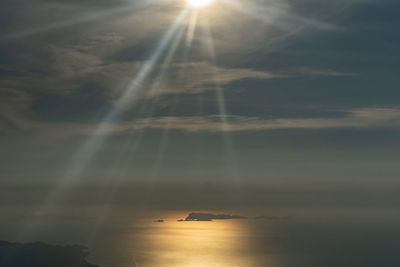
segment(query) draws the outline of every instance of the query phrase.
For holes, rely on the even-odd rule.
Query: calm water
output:
[[[271,220],[232,220],[205,222],[176,222],[177,218],[182,217],[175,214],[163,218],[167,220],[163,223],[153,222],[157,218],[123,219],[106,222],[93,233],[93,225],[87,221],[61,218],[51,223],[52,227],[43,227],[42,231],[27,241],[40,240],[52,243],[65,244],[78,243],[90,246],[91,253],[89,260],[103,267],[160,267],[210,267],[214,266],[223,267],[229,266],[252,267],[266,266],[277,267],[306,267],[347,266],[351,267],[364,266],[391,267],[400,266],[400,228],[398,219],[385,220],[380,218],[373,220],[341,218],[334,219],[308,218],[294,218]],[[0,239],[11,239],[10,227],[3,224]]]
[[[96,251],[101,252],[92,254],[94,261],[104,262],[103,266],[115,266],[115,262],[118,262],[118,266],[124,267],[133,266],[163,266],[167,267],[200,266],[260,266],[261,258],[252,251],[249,230],[245,222],[233,221],[191,222],[167,221],[163,223],[156,223],[150,222],[147,226],[140,229],[132,229],[131,233],[121,233],[114,235],[112,243],[118,243],[117,247],[122,248],[120,251],[114,251],[112,255],[106,255],[110,248],[107,244],[103,247],[94,245]]]

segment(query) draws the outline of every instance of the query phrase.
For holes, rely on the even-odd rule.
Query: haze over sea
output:
[[[97,230],[93,236],[93,226],[90,217],[72,218],[67,216],[37,217],[38,222],[42,220],[42,232],[18,241],[27,242],[41,240],[51,244],[86,244],[91,252],[87,261],[103,267],[134,267],[138,266],[149,267],[189,267],[193,266],[222,267],[234,266],[241,267],[309,267],[332,266],[354,267],[383,266],[397,266],[400,262],[400,248],[397,246],[400,234],[399,226],[400,218],[396,215],[380,214],[386,217],[372,217],[367,215],[341,214],[331,215],[325,211],[305,211],[302,216],[297,213],[291,217],[267,216],[257,219],[249,217],[248,219],[202,221],[176,221],[188,215],[186,211],[156,212],[134,212],[130,213],[122,212],[114,212]],[[7,225],[7,220],[4,216],[1,224],[0,239],[12,240],[14,232],[19,228],[12,223]],[[164,222],[155,222],[159,218],[163,218]]]

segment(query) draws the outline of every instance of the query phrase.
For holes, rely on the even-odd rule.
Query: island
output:
[[[185,221],[205,221],[220,220],[239,219],[247,219],[247,217],[235,215],[220,214],[204,213],[190,213],[185,219]]]
[[[85,259],[89,254],[86,247],[74,245],[72,246],[66,246],[50,245],[40,242],[26,244],[18,243],[13,243],[5,241],[0,241],[0,267],[99,267],[89,263]]]

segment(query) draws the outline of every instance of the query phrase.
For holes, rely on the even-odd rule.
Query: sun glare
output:
[[[198,8],[206,6],[212,3],[214,1],[212,0],[186,0],[188,4],[192,7]]]

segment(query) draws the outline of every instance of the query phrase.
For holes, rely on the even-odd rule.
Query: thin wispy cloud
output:
[[[217,115],[200,117],[162,117],[138,120],[121,125],[117,131],[123,131],[136,130],[145,128],[160,129],[169,129],[180,130],[190,132],[208,132],[231,131],[256,131],[286,129],[323,129],[346,128],[370,128],[381,127],[396,128],[400,127],[400,108],[395,109],[379,108],[377,109],[364,109],[348,110],[348,116],[340,118],[325,118],[317,119],[313,118],[295,119],[289,119],[285,118],[268,120],[255,117],[235,116],[227,116],[227,125],[221,124],[221,116]]]
[[[400,108],[361,108],[363,109],[346,110],[342,110],[347,116],[327,118],[282,118],[266,119],[258,117],[241,116],[229,115],[225,116],[225,123],[221,123],[222,119],[221,115],[193,116],[168,116],[144,118],[113,124],[98,134],[112,135],[129,134],[146,129],[163,131],[164,130],[181,131],[189,133],[237,132],[256,131],[261,132],[265,131],[299,129],[319,130],[336,129],[364,129],[364,130],[381,128],[394,129],[400,128]],[[75,136],[90,136],[94,132],[93,124],[81,123],[68,123],[58,124],[38,122],[29,122],[24,125],[36,138],[48,140],[48,138],[63,139]]]

